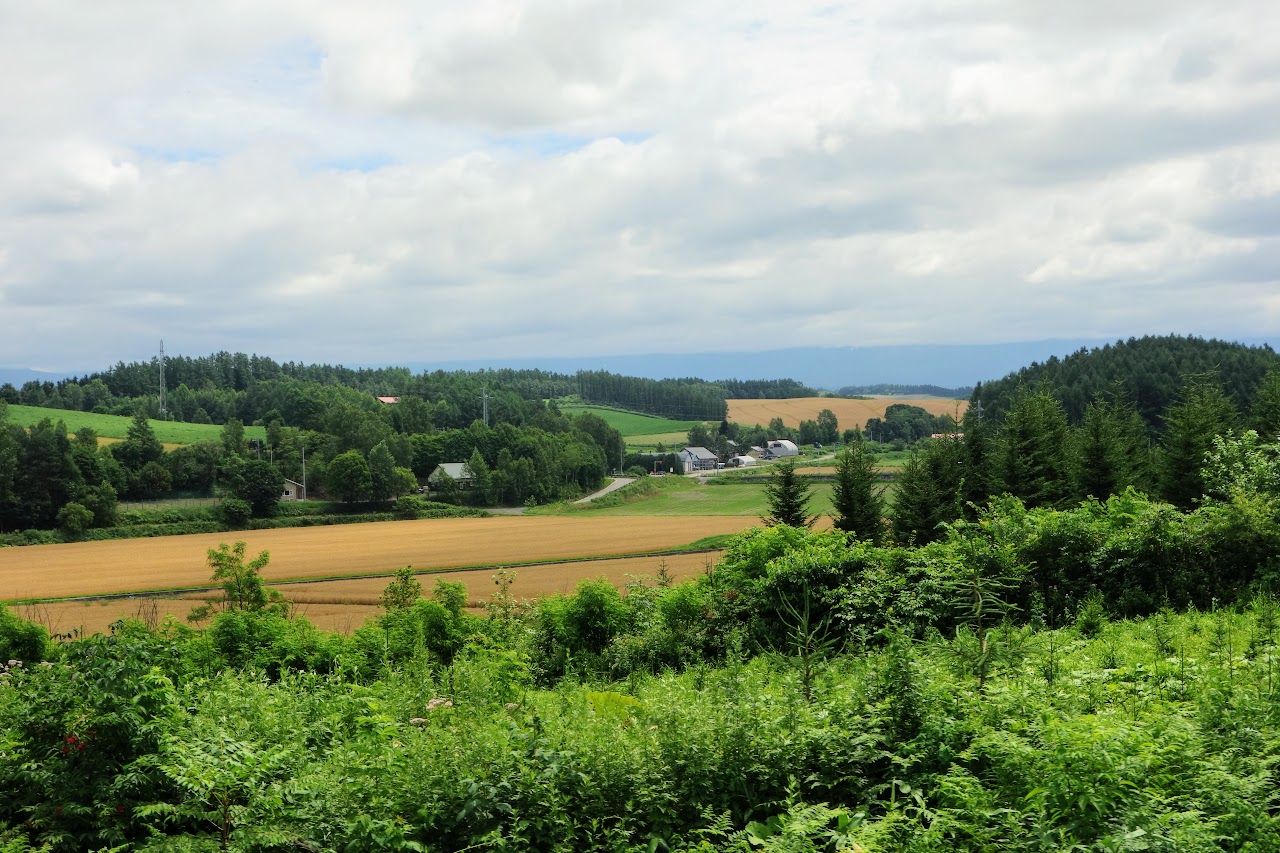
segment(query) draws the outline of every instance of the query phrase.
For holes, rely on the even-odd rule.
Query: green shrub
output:
[[[248,501],[239,498],[229,497],[222,499],[220,506],[220,515],[223,522],[229,527],[235,529],[246,527],[254,517],[253,508]]]
[[[28,665],[45,660],[49,638],[48,633],[44,627],[17,617],[6,608],[0,605],[0,667],[12,659]]]
[[[392,506],[392,512],[398,517],[404,519],[418,519],[424,510],[423,502],[420,498],[410,495],[404,495],[395,499]]]
[[[69,502],[60,509],[57,516],[59,527],[68,539],[77,539],[92,525],[94,518],[93,512],[79,502]]]
[[[1108,623],[1108,616],[1101,592],[1095,589],[1088,594],[1081,603],[1075,622],[1075,626],[1082,636],[1086,638],[1096,637]]]

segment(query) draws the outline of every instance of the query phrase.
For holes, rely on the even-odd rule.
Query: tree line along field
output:
[[[728,421],[744,425],[766,425],[775,418],[780,418],[788,428],[797,428],[802,420],[814,420],[823,409],[829,409],[836,415],[841,429],[862,428],[869,419],[883,417],[888,406],[898,404],[917,406],[934,415],[964,416],[968,401],[933,397],[882,396],[855,400],[831,397],[813,397],[782,399],[737,399],[728,401]],[[599,416],[628,439],[630,445],[664,444],[683,443],[684,436],[692,427],[708,422],[662,418],[609,407],[574,404],[559,405],[561,413],[573,415],[588,413]]]
[[[29,427],[46,418],[56,422],[60,419],[66,425],[68,432],[73,433],[83,428],[93,429],[100,439],[123,440],[133,419],[129,417],[60,409],[11,404],[7,408],[9,422]],[[217,442],[221,440],[222,426],[214,424],[199,424],[157,420],[151,419],[149,423],[157,439],[168,447],[206,442]],[[265,427],[245,426],[245,438],[265,440],[266,436]]]
[[[511,595],[520,600],[536,601],[554,595],[571,594],[580,581],[604,579],[620,589],[638,578],[654,578],[662,571],[674,582],[691,579],[711,569],[719,558],[720,550],[682,554],[561,562],[524,566],[509,571]],[[155,596],[44,602],[9,607],[19,617],[43,626],[55,635],[109,633],[111,625],[121,619],[132,619],[156,626],[169,617],[184,625],[191,610],[211,594],[197,591],[179,596]],[[390,574],[383,576],[284,584],[273,587],[294,604],[294,613],[309,620],[318,630],[348,634],[384,611],[378,600],[392,578]],[[467,592],[467,608],[477,614],[495,590],[494,569],[428,572],[416,576],[425,589],[430,590],[439,582],[464,584]]]
[[[206,551],[232,539],[245,540],[252,555],[267,549],[272,560],[263,573],[264,580],[322,579],[361,574],[388,573],[409,565],[419,569],[453,568],[561,560],[582,557],[639,554],[678,548],[705,537],[736,533],[758,524],[757,520],[731,516],[639,518],[506,517],[385,522],[335,527],[282,529],[32,546],[0,549],[0,585],[8,601],[60,598],[171,589],[202,588],[210,585]]]
[[[870,418],[883,418],[889,405],[901,404],[919,407],[935,416],[946,415],[962,418],[967,410],[967,401],[932,397],[883,396],[866,399],[849,399],[829,397],[815,397],[784,399],[733,399],[728,401],[730,422],[748,425],[766,425],[776,418],[781,418],[785,426],[797,429],[802,420],[814,420],[823,409],[829,409],[836,416],[841,430],[852,428],[861,429]]]

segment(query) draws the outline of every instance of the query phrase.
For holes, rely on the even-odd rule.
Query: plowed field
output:
[[[547,564],[517,568],[510,594],[519,599],[535,599],[573,591],[580,580],[603,577],[620,587],[635,577],[653,576],[663,562],[674,580],[683,580],[700,575],[719,558],[719,552],[707,553]],[[170,616],[183,623],[200,596],[194,594],[186,597],[115,599],[86,602],[55,602],[16,606],[11,609],[24,618],[42,624],[52,632],[63,634],[78,628],[85,634],[106,633],[111,623],[124,617],[159,622]],[[276,588],[296,604],[296,611],[322,630],[349,633],[382,612],[377,600],[391,578],[383,577],[282,585]],[[490,570],[424,574],[418,578],[428,593],[438,580],[464,583],[468,590],[468,607],[476,608],[496,590]]]
[[[786,426],[797,429],[801,420],[815,420],[822,409],[830,409],[836,416],[840,429],[862,428],[869,419],[883,416],[888,406],[896,403],[917,406],[936,416],[944,414],[955,416],[957,409],[962,417],[967,408],[967,401],[947,399],[891,396],[860,400],[852,400],[820,397],[781,399],[751,399],[729,400],[728,421],[749,425],[766,425],[774,418],[781,418]]]
[[[492,518],[403,521],[310,528],[191,535],[146,539],[0,548],[0,599],[50,598],[209,585],[206,551],[224,542],[245,541],[250,556],[269,549],[272,560],[262,574],[266,580],[318,578],[393,571],[408,565],[421,569],[471,566],[639,553],[681,546],[707,536],[739,532],[760,522],[747,517],[637,517],[595,518],[506,516]]]

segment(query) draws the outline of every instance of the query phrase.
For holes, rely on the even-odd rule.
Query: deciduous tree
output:
[[[351,450],[334,457],[328,464],[326,475],[326,486],[329,492],[344,502],[350,503],[369,500],[372,488],[369,466],[364,456],[358,450]]]
[[[386,501],[398,496],[396,492],[397,482],[395,470],[395,461],[385,440],[377,444],[370,450],[368,458],[368,465],[371,487],[371,499],[375,501]]]
[[[267,517],[272,514],[283,493],[284,478],[274,466],[265,460],[232,457],[223,465],[222,486],[229,495],[247,501],[255,517]]]
[[[265,550],[252,560],[246,563],[247,542],[238,541],[232,547],[224,543],[207,551],[207,562],[213,570],[211,580],[221,585],[224,597],[194,609],[189,617],[192,622],[206,617],[216,609],[231,610],[256,611],[273,610],[286,616],[291,606],[277,591],[267,588],[261,577],[261,571],[269,562],[269,552]]]

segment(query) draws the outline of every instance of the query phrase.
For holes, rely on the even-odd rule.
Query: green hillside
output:
[[[638,436],[646,436],[669,433],[686,433],[694,426],[704,422],[691,420],[677,420],[641,414],[614,408],[577,404],[563,404],[558,407],[563,414],[576,416],[587,413],[594,414],[604,419],[609,426],[617,430],[625,437]]]
[[[102,438],[124,439],[133,418],[128,417],[50,408],[19,405],[8,405],[8,422],[24,426],[31,426],[46,418],[55,422],[62,419],[70,433],[85,427],[91,428]],[[154,420],[150,420],[150,424],[158,440],[166,444],[192,444],[220,440],[222,426],[213,424],[196,424]],[[264,427],[245,427],[245,438],[266,439]]]
[[[1163,414],[1190,380],[1208,378],[1219,385],[1240,412],[1251,410],[1254,398],[1267,372],[1280,367],[1280,357],[1267,346],[1252,346],[1220,340],[1172,335],[1132,338],[1092,349],[1083,349],[1063,358],[1053,357],[1042,363],[1035,362],[998,380],[982,383],[975,389],[971,403],[981,403],[985,417],[1001,420],[1020,388],[1046,387],[1062,405],[1071,424],[1081,424],[1087,404],[1099,398],[1131,402],[1152,431],[1163,430]]]
[[[526,515],[569,515],[589,517],[637,516],[746,516],[761,517],[769,513],[765,482],[736,482],[727,478],[719,482],[703,485],[687,477],[666,476],[658,478],[643,478],[639,482],[589,504],[555,504],[527,509]],[[832,515],[830,482],[813,483],[812,496],[808,509],[810,515]]]

